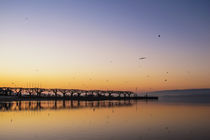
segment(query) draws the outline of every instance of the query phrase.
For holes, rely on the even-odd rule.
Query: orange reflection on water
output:
[[[210,115],[210,105],[172,104],[165,104],[157,102],[146,102],[124,101],[103,101],[97,102],[59,101],[55,102],[53,101],[29,102],[23,101],[21,102],[14,102],[10,105],[1,103],[0,122],[0,137],[4,139],[15,139],[19,140],[28,139],[89,139],[145,139],[177,139],[181,138],[190,139],[194,139],[201,137],[210,138],[208,133],[210,121],[209,119]],[[11,109],[8,109],[9,105]],[[5,109],[6,105],[7,109]]]

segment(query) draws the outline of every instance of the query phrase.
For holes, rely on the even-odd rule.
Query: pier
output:
[[[60,89],[56,88],[52,89],[40,88],[31,88],[11,87],[1,87],[0,90],[0,100],[10,101],[17,100],[119,100],[123,99],[125,100],[129,99],[134,99],[138,100],[143,99],[158,99],[158,97],[150,96],[137,96],[137,94],[131,91],[126,91],[106,90],[91,90],[71,89]]]

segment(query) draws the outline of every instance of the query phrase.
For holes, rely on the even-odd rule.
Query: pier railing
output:
[[[0,87],[0,95],[11,96],[19,96],[17,97],[27,96],[36,97],[34,96],[41,97],[47,97],[45,96],[52,97],[91,97],[91,96],[98,97],[125,97],[130,98],[128,97],[133,97],[137,96],[134,92],[130,91],[125,91],[107,90],[90,90],[72,89],[62,89],[56,88],[52,89],[40,88],[31,88],[13,87]]]

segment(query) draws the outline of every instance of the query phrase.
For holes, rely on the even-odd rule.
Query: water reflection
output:
[[[12,102],[0,103],[0,139],[5,140],[63,140],[105,140],[109,139],[118,140],[139,140],[143,139],[152,140],[178,140],[182,139],[187,140],[195,140],[200,139],[205,140],[209,140],[210,136],[209,132],[210,128],[210,105],[202,104],[194,104],[162,103],[158,101],[149,102],[141,101],[125,101],[121,100],[121,101],[65,101],[32,101]]]
[[[118,107],[131,106],[137,102],[132,100],[114,101],[78,101],[68,100],[58,101],[54,100],[56,101],[22,101],[10,102],[6,102],[0,103],[0,111],[13,111],[30,110],[34,111],[39,110],[49,110],[66,109],[72,109],[91,108],[103,108]]]

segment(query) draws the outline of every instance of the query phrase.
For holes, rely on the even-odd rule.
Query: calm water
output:
[[[0,139],[3,140],[61,140],[97,140],[101,139],[119,140],[139,140],[143,139],[154,140],[163,139],[178,140],[182,139],[187,140],[195,139],[210,140],[210,105],[206,104],[176,103],[177,102],[169,103],[158,101],[151,101],[147,102],[143,101],[102,101],[98,102],[58,101],[47,101],[35,102],[23,101],[21,102],[0,103]]]

